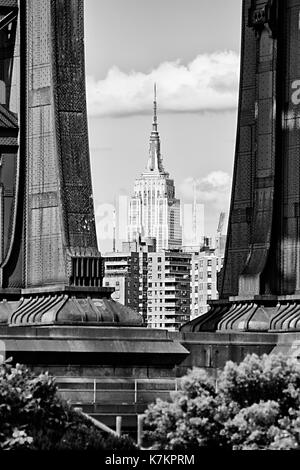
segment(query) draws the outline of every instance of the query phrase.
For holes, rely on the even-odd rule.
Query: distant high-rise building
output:
[[[138,313],[139,309],[138,305],[139,303],[138,295],[139,291],[139,254],[130,252],[111,252],[104,254],[104,273],[103,286],[108,287],[113,287],[115,290],[112,295],[112,299],[126,306],[129,306]]]
[[[180,200],[175,198],[175,188],[174,181],[170,178],[168,173],[164,170],[160,148],[160,139],[158,131],[157,116],[156,85],[154,91],[154,112],[148,161],[146,169],[139,178],[136,179],[134,187],[134,194],[130,201],[129,210],[129,214],[128,237],[129,241],[138,239],[139,235],[145,238],[152,237],[156,239],[158,251],[165,249],[177,249],[181,247],[182,243],[182,230],[180,222]]]
[[[191,319],[192,319],[207,312],[209,309],[208,301],[218,299],[217,282],[217,277],[223,265],[224,256],[219,253],[218,249],[212,249],[206,245],[201,251],[193,253],[191,259],[191,264],[190,283],[191,287],[190,296],[190,301]]]
[[[183,245],[181,251],[183,251],[185,253],[198,253],[199,251],[207,249],[212,247],[213,243],[213,239],[211,237],[203,236],[199,241],[197,245],[192,245],[194,244],[188,245]]]
[[[112,252],[104,254],[104,274],[103,285],[106,287],[113,287],[115,290],[112,295],[112,299],[122,304],[131,308],[142,315],[145,321],[147,316],[147,291],[148,253],[155,250],[155,239],[148,239],[144,240],[139,240],[135,242],[123,242],[121,252]]]
[[[195,248],[199,248],[203,243],[204,239],[204,204],[197,202],[196,194],[194,194],[194,199],[193,204],[189,203],[184,204],[182,214],[183,236],[183,245],[187,247]]]
[[[148,327],[153,328],[165,328],[171,330],[177,330],[184,323],[190,320],[190,272],[191,254],[180,251],[171,250],[167,251],[149,253],[148,258],[148,300],[147,319]]]
[[[225,212],[221,212],[220,214],[216,237],[215,241],[216,255],[219,256],[224,257],[227,236],[223,234],[223,230],[225,222],[226,214]]]

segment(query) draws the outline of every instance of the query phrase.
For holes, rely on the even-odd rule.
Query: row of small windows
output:
[[[207,290],[212,290],[215,286],[215,284],[209,283],[205,284],[201,283],[200,285],[199,283],[199,289],[198,287],[198,286],[194,286],[193,289],[196,294],[198,291],[199,290],[201,291],[205,289],[205,286]]]
[[[212,260],[213,259],[203,260],[204,259],[200,260],[199,259],[198,263],[195,264],[199,266],[200,267],[204,267],[205,264],[210,267],[213,265]],[[223,265],[224,259],[223,257],[220,262],[220,259],[215,258],[216,260],[216,264],[220,264]],[[205,260],[206,262],[206,263],[204,262]]]
[[[116,286],[120,286],[120,282],[118,281],[114,282],[116,283],[112,283],[112,285]],[[110,282],[106,281],[108,282],[105,282],[105,286],[108,287],[110,286]]]
[[[204,273],[202,272],[198,273],[200,274],[195,275],[195,281],[198,281],[200,278],[201,280],[205,278]],[[209,279],[211,279],[213,276],[211,271],[210,271],[206,273],[206,277]]]
[[[178,257],[166,257],[165,260],[166,261],[176,262],[185,263],[190,261],[190,259],[189,257],[183,258],[185,257],[176,258]],[[160,257],[158,257],[157,260],[158,263],[160,263],[162,262],[162,258]],[[148,261],[150,262],[148,263],[152,263],[152,259],[155,259],[150,256]]]
[[[208,294],[210,295],[205,296],[201,295],[198,297],[198,301],[201,302],[205,302],[211,300],[213,300],[212,295]]]

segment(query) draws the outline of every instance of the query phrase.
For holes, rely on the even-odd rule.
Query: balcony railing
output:
[[[171,391],[177,391],[180,387],[180,379],[119,379],[114,380],[108,378],[94,379],[70,377],[56,377],[56,383],[60,394],[64,399],[68,400],[72,403],[81,404],[79,403],[96,405],[99,404],[109,404],[114,403],[135,405],[141,403],[155,401],[158,395],[161,399],[169,400]]]

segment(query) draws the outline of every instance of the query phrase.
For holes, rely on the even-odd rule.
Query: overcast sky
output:
[[[219,212],[228,209],[235,143],[240,40],[241,0],[85,0],[86,71],[87,75],[90,146],[97,225],[102,231],[105,214],[105,204],[113,204],[120,194],[131,196],[135,179],[144,169],[147,161],[152,118],[153,82],[157,81],[158,93],[159,130],[165,168],[175,180],[176,192],[183,204],[192,201],[192,179],[198,179],[198,200],[205,204],[205,230],[208,235],[213,235],[217,227]],[[110,249],[111,242],[99,238],[101,252]]]

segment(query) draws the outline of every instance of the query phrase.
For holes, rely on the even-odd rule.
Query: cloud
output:
[[[89,115],[96,117],[110,116],[115,117],[146,114],[152,113],[153,85],[157,81],[159,111],[169,113],[187,113],[220,112],[233,110],[237,108],[239,57],[234,51],[223,51],[209,54],[200,54],[192,61],[186,65],[182,64],[181,60],[161,63],[157,68],[145,73],[133,71],[126,73],[115,66],[110,69],[105,79],[97,81],[94,77],[87,76],[88,108]]]
[[[209,206],[215,209],[229,211],[229,203],[231,191],[231,177],[226,173],[222,171],[213,171],[203,178],[197,179],[190,177],[186,178],[179,187],[180,194],[184,200],[193,200],[194,194],[194,186],[196,182],[197,198],[198,202]]]

